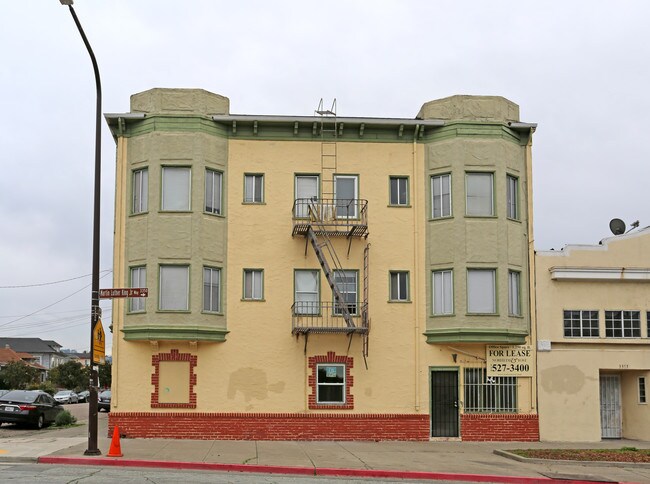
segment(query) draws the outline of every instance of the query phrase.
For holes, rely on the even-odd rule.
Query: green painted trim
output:
[[[242,273],[242,296],[241,301],[247,302],[254,301],[265,301],[264,294],[264,268],[250,268],[246,267],[248,268],[243,268]],[[256,272],[260,272],[261,276],[261,294],[259,298],[252,297],[248,298],[245,297],[245,284],[246,284],[245,280],[247,271],[252,273]],[[251,286],[251,290],[254,290],[253,286]],[[253,294],[250,295],[253,296]]]
[[[428,329],[422,334],[428,338],[426,342],[430,344],[443,343],[460,343],[458,342],[473,343],[518,344],[524,344],[526,337],[530,334],[525,330],[516,330],[504,328],[475,328],[454,328]]]
[[[158,282],[157,286],[158,290],[158,299],[156,308],[156,312],[165,313],[191,313],[191,308],[191,264],[185,263],[158,263]],[[183,267],[187,268],[187,279],[188,283],[187,298],[187,309],[161,309],[161,299],[162,295],[161,280],[161,272],[163,267]]]
[[[426,134],[422,136],[421,142],[427,143],[441,141],[461,137],[469,137],[501,139],[522,145],[523,141],[523,136],[504,125],[499,123],[490,123],[466,121],[457,122],[451,121],[446,123],[445,126],[427,130]]]
[[[225,175],[223,169],[218,169],[210,167],[205,167],[204,174],[204,201],[202,209],[204,214],[212,216],[225,217],[224,194],[224,181]],[[207,191],[208,172],[220,174],[219,196],[221,213],[215,213],[206,211]]]
[[[132,137],[139,136],[156,132],[185,132],[192,133],[201,132],[209,135],[227,138],[229,133],[228,129],[214,122],[210,119],[202,116],[158,115],[147,115],[146,118],[139,120],[126,120],[124,133],[119,134],[112,129],[114,136]]]
[[[223,267],[215,265],[209,265],[203,264],[201,273],[203,286],[205,289],[205,269],[215,270],[219,272],[219,299],[218,304],[219,310],[217,311],[205,310],[205,295],[204,290],[201,299],[201,313],[203,314],[225,316],[223,304],[224,298],[224,281],[225,277],[224,274]]]
[[[251,205],[264,205],[265,203],[266,188],[265,185],[265,173],[261,172],[245,172],[243,178],[243,197],[242,204]],[[261,177],[261,201],[246,201],[246,177],[254,177],[252,178]],[[253,195],[254,198],[254,192]]]
[[[401,270],[398,269],[394,270],[389,270],[388,285],[388,296],[389,294],[388,303],[408,303],[412,302],[411,300],[410,277],[410,271],[406,270]],[[394,299],[390,296],[392,296],[392,274],[405,273],[407,281],[407,286],[406,288],[407,292],[406,299]]]
[[[136,326],[126,327],[121,330],[126,341],[156,341],[160,340],[191,341],[202,341],[223,342],[226,340],[225,336],[230,332],[226,329],[192,325],[175,326],[157,325],[140,325]]]

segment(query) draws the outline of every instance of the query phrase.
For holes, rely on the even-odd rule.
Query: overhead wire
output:
[[[0,286],[0,289],[15,289],[24,288],[39,287],[53,285],[72,281],[80,279],[91,276],[93,274],[88,274],[79,276],[67,279],[56,281],[42,283],[38,283],[25,285],[16,285]],[[106,272],[113,272],[109,269],[100,271],[100,274]]]

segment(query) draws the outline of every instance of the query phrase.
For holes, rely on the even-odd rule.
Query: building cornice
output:
[[[650,282],[650,268],[628,268],[624,267],[612,268],[584,267],[554,267],[549,268],[552,280],[579,281],[621,281],[644,282]]]

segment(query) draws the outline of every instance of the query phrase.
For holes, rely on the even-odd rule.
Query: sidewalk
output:
[[[42,463],[135,466],[165,468],[278,473],[282,474],[404,478],[409,479],[439,479],[481,482],[548,482],[550,478],[560,478],[575,482],[585,481],[650,482],[650,465],[596,466],[592,464],[564,463],[550,461],[521,462],[498,455],[493,451],[521,448],[619,448],[623,446],[650,448],[650,442],[626,441],[610,441],[592,444],[538,443],[408,442],[340,442],[210,441],[154,439],[120,439],[123,457],[107,457],[111,440],[99,437],[98,446],[103,455],[96,457],[82,455],[87,446],[87,437],[56,437],[54,431],[50,437],[0,438],[0,463],[34,461]]]

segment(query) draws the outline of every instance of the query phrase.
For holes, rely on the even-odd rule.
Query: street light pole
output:
[[[91,296],[90,356],[89,419],[88,445],[84,455],[101,455],[97,445],[98,439],[98,372],[94,360],[94,330],[100,316],[99,295],[99,269],[100,247],[100,202],[101,180],[101,115],[102,97],[99,70],[94,53],[73,8],[73,0],[60,0],[61,5],[67,5],[90,56],[92,63],[95,77],[97,98],[96,103],[95,150],[94,201],[93,236]]]

